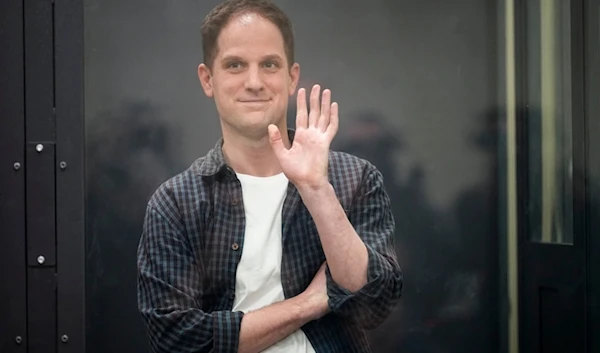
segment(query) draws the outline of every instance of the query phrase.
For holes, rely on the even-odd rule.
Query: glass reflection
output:
[[[495,194],[496,132],[495,89],[494,6],[475,0],[458,3],[432,1],[302,1],[277,1],[295,24],[297,59],[302,67],[300,87],[309,87],[318,82],[330,88],[341,109],[341,128],[333,147],[369,159],[382,171],[393,204],[397,227],[398,256],[405,275],[405,289],[399,307],[381,327],[369,333],[372,351],[449,352],[494,352],[498,344],[498,249]],[[86,0],[85,27],[86,35],[87,241],[87,290],[88,352],[148,352],[143,326],[136,307],[135,255],[147,199],[160,183],[186,167],[213,146],[220,133],[213,103],[203,98],[195,70],[201,59],[199,29],[201,17],[219,1],[131,2]]]
[[[573,170],[571,82],[571,45],[570,10],[571,2],[554,0],[546,1],[533,1],[527,2],[528,30],[527,36],[528,52],[528,72],[529,134],[529,194],[530,236],[533,241],[570,244],[573,240],[572,228],[573,224]]]

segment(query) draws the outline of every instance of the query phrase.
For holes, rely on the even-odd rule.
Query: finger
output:
[[[268,127],[269,139],[273,150],[275,154],[278,159],[282,157],[286,153],[286,149],[282,139],[280,130],[274,124],[270,124]]]
[[[320,85],[314,85],[311,92],[310,99],[310,105],[309,120],[308,125],[316,127],[317,126],[320,114],[319,99],[320,89]]]
[[[297,109],[296,124],[296,128],[307,128],[308,124],[308,116],[306,102],[306,91],[304,88],[300,88],[297,94]]]
[[[319,119],[318,125],[322,132],[326,130],[330,122],[330,118],[331,96],[331,92],[329,89],[325,89],[322,94],[321,107],[321,113]]]
[[[333,140],[333,138],[336,134],[338,130],[339,126],[339,109],[338,104],[335,102],[331,104],[330,121],[326,131],[330,136],[330,140]]]

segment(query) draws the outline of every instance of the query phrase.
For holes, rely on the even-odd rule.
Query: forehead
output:
[[[233,55],[241,56],[261,53],[262,55],[275,54],[279,54],[283,56],[284,50],[284,41],[281,32],[277,26],[270,21],[259,15],[254,13],[243,13],[232,18],[222,31],[218,38],[218,56]]]

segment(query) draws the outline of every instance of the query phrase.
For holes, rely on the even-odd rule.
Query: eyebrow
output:
[[[284,59],[280,56],[276,54],[270,54],[272,55],[268,55],[263,59],[266,60],[278,60],[280,61]]]
[[[241,57],[233,55],[231,55],[222,58],[222,62],[237,61],[243,61]]]
[[[276,54],[265,55],[267,56],[261,58],[261,61],[274,60],[282,61],[283,59],[280,55]],[[225,57],[222,60],[222,62],[239,61],[246,61],[239,56],[235,55],[230,55]]]

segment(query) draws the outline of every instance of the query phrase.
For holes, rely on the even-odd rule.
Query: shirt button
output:
[[[235,299],[235,292],[232,291],[230,294],[230,297],[232,300]]]
[[[234,198],[233,200],[232,198],[232,203],[234,206],[238,204],[238,200]]]
[[[237,243],[233,243],[232,245],[232,249],[235,251],[237,251],[239,249],[239,245]]]

